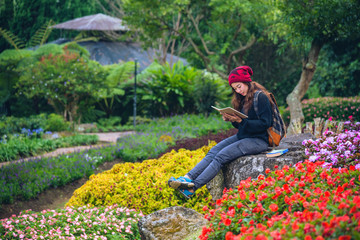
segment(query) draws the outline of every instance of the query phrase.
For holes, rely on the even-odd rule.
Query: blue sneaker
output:
[[[190,192],[189,190],[185,189],[177,189],[178,193],[179,191],[181,195],[182,194],[186,199],[190,199],[190,197],[191,197],[195,194],[195,190],[194,192]]]
[[[173,177],[171,177],[168,181],[169,188],[170,187],[174,189],[183,189],[187,190],[188,189],[192,189],[194,186],[194,184],[191,179],[183,177],[180,177],[177,179]]]

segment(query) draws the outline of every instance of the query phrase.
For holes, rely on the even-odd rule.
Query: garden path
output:
[[[41,155],[26,158],[8,162],[2,162],[0,163],[0,167],[1,167],[10,163],[15,163],[19,161],[25,161],[41,157],[51,157],[63,154],[67,154],[72,153],[78,151],[86,150],[90,148],[99,147],[107,145],[113,143],[115,143],[118,138],[135,133],[135,131],[128,131],[124,132],[120,132],[98,133],[87,133],[83,135],[96,135],[99,137],[99,141],[100,143],[95,145],[81,146],[76,146],[64,148],[59,148],[54,151],[45,153]]]

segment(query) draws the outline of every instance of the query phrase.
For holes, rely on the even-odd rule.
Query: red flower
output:
[[[264,231],[268,228],[266,226],[260,223],[259,222],[256,226],[256,228],[262,231]]]
[[[265,171],[266,174],[270,173],[271,171],[268,167]]]
[[[235,209],[233,207],[230,209],[229,210],[227,213],[228,216],[230,217],[234,217],[235,213]]]
[[[297,223],[297,221],[294,221],[292,225],[292,230],[294,230],[294,231],[299,229],[299,227]]]
[[[344,188],[342,186],[338,186],[338,189],[337,187],[336,193],[337,195],[344,191]]]
[[[270,204],[269,209],[274,212],[278,210],[278,205],[273,203],[274,204]]]
[[[268,196],[266,193],[262,192],[258,195],[258,200],[261,201],[269,197]]]
[[[255,199],[255,194],[252,192],[250,192],[249,199],[250,201],[254,201]]]
[[[287,192],[285,193],[290,193],[291,191],[288,185],[289,184],[284,184],[283,186],[283,190]]]
[[[208,207],[206,206],[204,206],[203,209],[204,212],[208,210]]]
[[[284,199],[285,203],[289,205],[293,205],[291,203],[291,199],[286,195]]]
[[[227,226],[231,225],[231,221],[232,223],[231,219],[226,218],[224,222],[224,225]]]
[[[246,198],[246,194],[244,190],[240,190],[239,193],[240,198],[241,200],[245,200]]]
[[[217,201],[216,199],[216,205],[221,205],[222,203],[222,199],[218,199]]]
[[[349,205],[343,202],[341,202],[338,207],[340,209],[347,208],[351,207]]]
[[[345,236],[341,236],[337,239],[340,240],[351,240],[351,236],[347,235],[343,235]]]
[[[264,184],[260,185],[258,189],[261,190],[262,190],[268,185],[266,183],[262,183]]]
[[[225,240],[233,240],[233,236],[234,236],[232,232],[228,231],[230,232],[227,232],[225,236]]]
[[[267,240],[268,238],[267,237],[262,235],[258,235],[256,238],[256,240]]]
[[[306,235],[304,239],[305,240],[312,240],[312,237],[310,235]]]
[[[241,202],[238,202],[237,207],[237,208],[241,209],[240,208],[244,206]]]

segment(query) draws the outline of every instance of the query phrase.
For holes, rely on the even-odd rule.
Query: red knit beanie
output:
[[[252,81],[250,77],[254,74],[253,73],[252,69],[248,66],[240,66],[231,71],[228,78],[229,84],[230,85],[235,82],[250,82]]]

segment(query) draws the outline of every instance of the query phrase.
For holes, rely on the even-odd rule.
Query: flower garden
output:
[[[360,4],[356,0],[312,1],[153,1],[134,0],[126,1],[100,0],[96,1],[50,0],[19,1],[5,0],[0,3],[0,58],[0,239],[141,239],[138,221],[145,215],[172,206],[191,208],[204,216],[208,224],[183,240],[292,239],[360,239],[360,143],[360,67],[359,20]],[[217,142],[236,133],[235,129],[214,112],[212,106],[223,107],[230,106],[233,90],[226,80],[231,69],[244,64],[255,70],[252,79],[274,93],[286,126],[290,124],[290,112],[286,105],[292,105],[292,119],[302,111],[305,117],[303,126],[295,125],[308,133],[313,125],[317,138],[303,141],[303,154],[296,165],[270,169],[256,179],[243,179],[235,189],[225,189],[220,200],[214,201],[205,186],[188,200],[166,185],[169,177],[182,175],[198,163]],[[131,135],[121,136],[116,142],[104,143],[100,133],[131,131]],[[306,124],[316,118],[328,119],[325,133],[319,137],[317,125]],[[303,99],[300,106],[295,99]]]
[[[28,199],[49,188],[65,184],[85,175],[90,179],[80,188],[76,190],[64,209],[46,210],[39,212],[25,211],[15,216],[1,220],[0,232],[4,239],[140,239],[137,222],[143,215],[172,206],[183,206],[203,213],[209,224],[198,233],[199,239],[353,239],[359,238],[360,226],[359,160],[360,125],[353,116],[345,124],[344,132],[337,134],[330,127],[320,139],[303,141],[305,160],[294,166],[287,166],[282,169],[266,170],[266,176],[241,181],[237,189],[225,189],[222,199],[213,202],[206,187],[201,188],[194,197],[187,201],[167,186],[166,181],[170,176],[182,175],[203,158],[214,142],[194,150],[182,149],[161,154],[180,139],[199,137],[209,132],[216,132],[229,128],[216,116],[205,117],[188,115],[163,119],[138,127],[141,133],[121,139],[117,144],[70,155],[11,164],[0,169],[2,185],[7,187],[2,192],[2,204],[19,199]],[[93,171],[101,162],[113,160],[115,158],[124,159],[124,163],[116,164],[112,169],[92,176]]]

